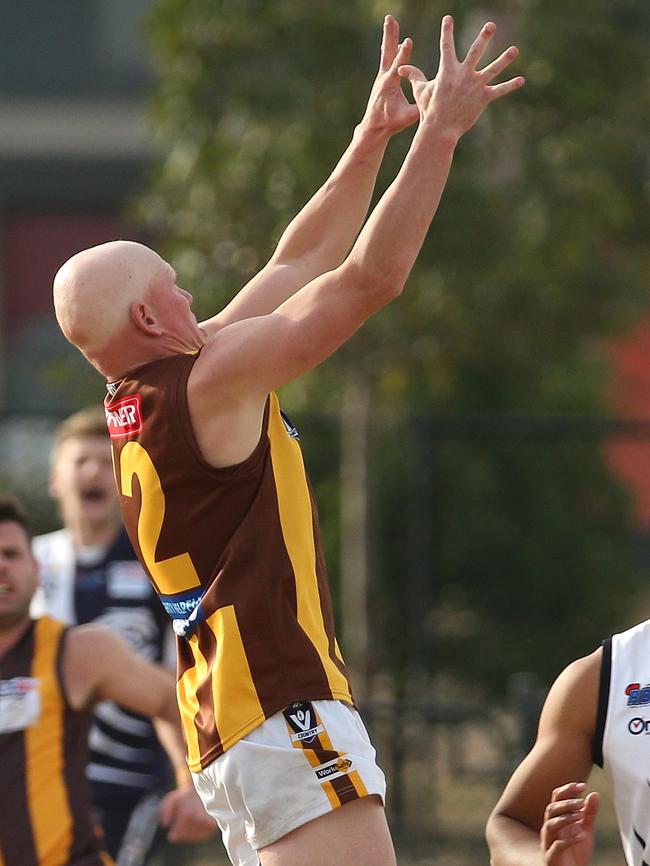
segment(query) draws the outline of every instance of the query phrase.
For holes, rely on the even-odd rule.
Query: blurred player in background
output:
[[[587,866],[593,856],[595,824],[600,802],[598,792],[585,793],[587,780],[594,764],[603,768],[611,789],[627,866],[638,866],[650,862],[650,774],[648,764],[648,736],[650,725],[650,620],[612,637],[595,652],[570,664],[555,681],[544,704],[535,745],[514,773],[488,821],[486,832],[493,866]]]
[[[5,866],[102,866],[111,862],[93,826],[89,785],[85,776],[88,753],[87,741],[94,703],[104,699],[117,701],[136,713],[159,717],[181,739],[173,676],[164,669],[141,658],[114,633],[93,624],[70,629],[50,617],[30,618],[30,603],[38,582],[38,567],[30,548],[29,530],[24,513],[15,502],[0,497],[0,765],[3,777],[0,786],[0,865]],[[209,834],[204,811],[192,787],[167,795],[161,810],[162,821],[170,828],[170,835],[179,841],[199,841]]]
[[[64,528],[33,539],[33,550],[40,567],[42,588],[36,593],[31,615],[47,614],[69,625],[97,622],[121,635],[139,655],[150,661],[162,662],[167,648],[166,664],[172,665],[174,653],[169,620],[136,557],[122,523],[116,492],[104,412],[99,407],[76,412],[57,428],[51,459],[50,491],[58,505]],[[87,771],[91,784],[96,817],[104,829],[108,851],[115,857],[134,808],[149,792],[168,790],[170,769],[150,720],[143,718],[109,701],[97,705],[90,735],[90,760]],[[183,750],[158,726],[173,761],[178,784],[191,784]]]
[[[55,281],[55,308],[63,332],[109,380],[106,408],[123,511],[128,531],[171,617],[178,637],[179,698],[191,769],[206,807],[218,820],[233,864],[274,866],[391,866],[396,862],[383,810],[384,779],[353,701],[334,630],[316,511],[301,456],[297,430],[280,411],[275,389],[307,372],[337,350],[372,314],[400,294],[438,206],[457,143],[491,101],[516,89],[524,80],[492,84],[518,53],[513,47],[479,72],[476,68],[496,28],[487,23],[462,63],[456,58],[451,17],[442,22],[440,68],[434,82],[409,63],[411,40],[400,42],[397,21],[387,15],[378,74],[364,116],[334,173],[287,229],[270,261],[225,309],[199,327],[190,307],[191,295],[177,285],[174,269],[146,246],[117,241],[79,253],[61,268]],[[362,229],[380,163],[390,136],[420,120],[403,167]],[[416,104],[411,106],[402,93],[401,74],[410,80]]]

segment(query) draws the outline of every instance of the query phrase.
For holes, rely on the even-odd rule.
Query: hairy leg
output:
[[[396,866],[395,854],[380,797],[368,796],[354,801],[305,824],[258,852],[262,866],[362,866]]]

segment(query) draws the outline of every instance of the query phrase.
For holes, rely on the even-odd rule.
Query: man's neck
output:
[[[108,548],[115,540],[119,532],[119,525],[113,522],[103,523],[92,523],[84,520],[80,520],[72,523],[66,523],[66,527],[70,534],[75,548],[100,547]]]
[[[6,628],[0,627],[0,659],[19,641],[31,623],[31,619],[28,617],[15,624]]]
[[[86,355],[91,364],[110,382],[116,382],[124,378],[138,368],[153,362],[178,355],[197,353],[205,344],[207,337],[203,330],[197,326],[195,333],[187,334],[166,334],[156,340],[153,346],[150,339],[143,339],[142,335],[131,330],[118,342],[114,340],[109,346],[100,351],[95,352],[92,356]]]

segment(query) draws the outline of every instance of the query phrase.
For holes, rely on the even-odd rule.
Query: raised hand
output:
[[[594,825],[600,802],[597,792],[591,792],[583,799],[585,787],[584,783],[570,783],[553,790],[552,798],[544,813],[544,822],[540,831],[540,841],[544,863],[548,866],[587,866],[591,859],[594,847]]]
[[[520,88],[524,83],[524,78],[520,76],[498,84],[491,83],[518,55],[518,49],[512,46],[480,71],[476,68],[496,30],[496,25],[491,22],[485,24],[471,46],[466,57],[462,62],[457,59],[454,40],[454,26],[452,17],[448,15],[443,18],[440,39],[440,62],[436,76],[432,81],[417,67],[401,63],[397,72],[410,81],[415,101],[422,121],[433,120],[443,129],[447,128],[449,133],[459,138],[473,126],[489,103]]]
[[[391,135],[408,127],[418,120],[419,112],[417,106],[410,103],[404,94],[398,69],[401,65],[408,64],[413,46],[412,40],[407,38],[400,45],[399,40],[400,30],[398,22],[392,15],[387,15],[384,21],[379,70],[371,91],[363,122],[376,129]]]

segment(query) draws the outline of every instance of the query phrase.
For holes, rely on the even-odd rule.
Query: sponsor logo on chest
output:
[[[112,438],[123,438],[136,435],[142,431],[143,423],[140,394],[137,394],[109,404],[105,408],[106,417],[109,434]]]
[[[632,707],[650,705],[650,684],[646,684],[642,687],[640,682],[632,682],[626,687],[625,692],[627,699],[627,706]]]
[[[41,710],[40,683],[39,678],[27,677],[17,677],[12,679],[0,681],[0,735],[23,730],[36,724],[40,720]]]
[[[635,717],[628,722],[627,728],[630,734],[637,736],[643,734],[648,735],[650,732],[650,720],[640,717]]]

